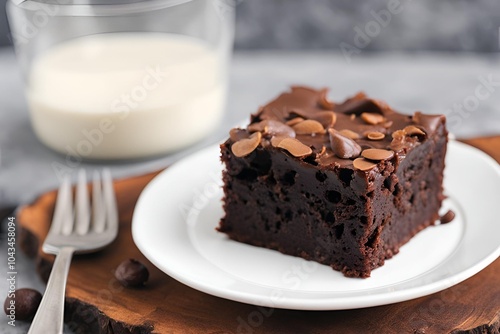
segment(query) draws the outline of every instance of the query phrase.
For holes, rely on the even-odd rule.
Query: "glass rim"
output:
[[[87,0],[85,4],[77,4],[71,3],[67,0],[8,0],[8,5],[28,11],[43,11],[45,6],[47,10],[51,12],[53,16],[117,16],[137,13],[157,10],[181,5],[195,0],[133,0],[127,3],[97,3],[89,4]],[[235,7],[230,4],[235,0],[218,0],[229,7]]]

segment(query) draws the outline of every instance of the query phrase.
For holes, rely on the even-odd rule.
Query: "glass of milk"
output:
[[[234,25],[234,0],[120,0],[9,0],[7,7],[13,40],[26,81],[26,94],[29,105],[32,126],[38,138],[49,147],[69,157],[81,159],[130,159],[156,156],[175,151],[201,140],[214,130],[223,116],[227,90],[227,72],[232,48]]]

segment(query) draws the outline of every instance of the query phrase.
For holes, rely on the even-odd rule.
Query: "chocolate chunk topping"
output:
[[[259,131],[263,133],[261,134],[268,135],[282,135],[290,137],[295,137],[295,131],[289,126],[279,121],[273,120],[263,120],[262,122],[250,124],[247,128],[249,132],[254,132]]]
[[[440,217],[440,223],[442,224],[446,224],[450,222],[455,218],[455,214],[452,210],[448,210],[444,215]]]
[[[249,133],[246,130],[237,128],[234,128],[230,130],[230,139],[234,142],[244,139],[249,137]]]
[[[249,138],[243,139],[240,140],[234,143],[231,147],[231,149],[233,153],[236,157],[242,157],[247,155],[253,152],[259,145],[261,140],[261,136],[262,136],[260,132],[254,132]]]
[[[334,126],[337,118],[336,114],[332,111],[326,111],[324,112],[319,112],[314,118],[314,120],[319,121],[317,122],[321,123],[324,128],[329,128]]]
[[[377,166],[377,164],[371,161],[367,160],[363,158],[358,158],[354,160],[353,163],[354,168],[363,171],[367,171],[372,169]]]
[[[340,113],[360,115],[366,112],[368,113],[385,114],[391,111],[387,106],[379,101],[368,98],[363,92],[357,94],[353,97],[348,99],[343,103],[335,106],[335,111]]]
[[[318,102],[319,106],[324,109],[329,110],[333,110],[335,106],[335,103],[334,103],[327,98],[328,89],[324,89],[320,91],[320,94]]]
[[[333,110],[327,109],[322,105],[321,99],[326,97],[326,90],[317,90],[306,87],[300,87],[296,86],[261,108],[251,119],[252,125],[246,131],[248,137],[252,131],[259,131],[265,139],[251,141],[252,145],[246,144],[247,148],[238,154],[249,154],[260,145],[270,145],[277,147],[284,138],[283,133],[291,134],[290,130],[284,131],[279,130],[273,131],[263,125],[272,123],[260,123],[264,121],[276,121],[295,130],[295,137],[303,144],[312,149],[316,162],[321,166],[338,166],[352,169],[352,161],[346,158],[340,158],[333,150],[330,144],[330,134],[324,130],[331,129],[339,130],[339,134],[354,141],[364,149],[372,148],[377,149],[389,149],[398,153],[402,151],[406,154],[414,147],[420,145],[428,138],[433,136],[438,126],[445,121],[444,116],[435,116],[425,115],[418,112],[411,116],[400,114],[393,110],[383,102],[368,98],[365,94],[360,93],[342,103],[333,103]],[[233,132],[231,138],[231,148],[242,139],[249,139],[239,132]],[[365,137],[371,132],[384,133],[384,138],[379,134],[375,136]],[[319,153],[324,145],[327,150],[319,157]],[[406,128],[411,125],[418,129]],[[404,132],[405,127],[411,135]],[[402,160],[406,157],[401,154]]]
[[[329,129],[330,142],[332,150],[336,156],[340,158],[347,159],[357,158],[361,152],[361,148],[353,139],[346,137],[342,135],[338,132],[332,129]]]
[[[444,122],[445,118],[445,116],[441,115],[430,115],[424,114],[418,111],[416,112],[415,112],[412,118],[413,123],[420,126],[425,129],[426,129],[427,132],[431,132],[435,131],[438,126],[440,122]]]
[[[285,138],[279,142],[278,147],[286,150],[291,154],[296,157],[304,157],[309,155],[312,154],[312,149],[308,146],[304,145],[303,143],[296,139],[292,138]]]
[[[378,149],[366,149],[362,151],[361,155],[365,158],[371,160],[379,161],[382,160],[386,160],[390,159],[394,156],[394,152],[390,150]]]

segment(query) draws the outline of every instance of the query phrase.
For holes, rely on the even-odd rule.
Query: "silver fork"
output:
[[[118,231],[118,215],[115,195],[110,173],[107,169],[102,172],[102,183],[98,172],[94,172],[92,191],[92,211],[89,199],[85,171],[79,170],[75,198],[75,209],[73,213],[71,184],[68,176],[64,179],[59,189],[52,223],[47,237],[43,245],[43,251],[56,256],[43,298],[32,323],[28,334],[62,333],[63,326],[64,302],[66,283],[70,265],[73,253],[90,253],[103,248],[114,240]]]

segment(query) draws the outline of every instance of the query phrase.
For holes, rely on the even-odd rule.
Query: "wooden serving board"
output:
[[[70,270],[66,295],[66,321],[76,333],[261,333],[470,333],[500,333],[500,258],[473,277],[447,290],[414,300],[384,306],[353,310],[320,312],[271,309],[226,300],[194,290],[174,280],[154,267],[138,250],[132,241],[131,230],[131,220],[134,206],[142,189],[157,173],[115,182],[120,212],[120,230],[117,240],[104,250],[96,254],[75,257]],[[43,279],[47,279],[54,258],[41,252],[40,246],[48,231],[56,196],[55,191],[41,195],[34,203],[23,208],[18,215],[18,221],[22,228],[20,239],[22,249],[35,260],[34,264]],[[150,271],[150,279],[146,287],[137,289],[124,288],[114,279],[113,271],[120,262],[129,258],[135,258],[146,264]],[[492,155],[500,162],[500,136],[467,141]],[[176,254],[164,254],[172,257]]]

